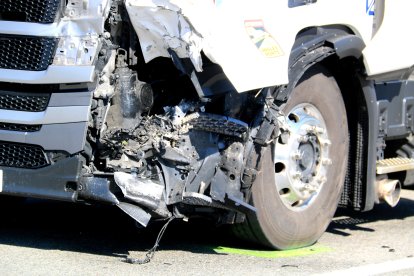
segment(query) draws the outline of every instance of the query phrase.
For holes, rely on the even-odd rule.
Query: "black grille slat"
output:
[[[41,125],[29,125],[21,124],[5,123],[1,123],[0,121],[0,130],[16,131],[23,132],[33,132],[40,131],[41,127]]]
[[[48,165],[48,160],[47,162],[46,156],[43,150],[40,146],[33,145],[12,143],[4,142],[0,142],[0,166],[8,167],[12,167],[32,169],[43,167]]]
[[[45,37],[8,36],[0,34],[0,68],[7,69],[38,71],[46,70],[51,63],[52,63],[58,40],[57,38]]]
[[[0,20],[17,21],[25,22],[42,23],[53,23],[59,10],[61,0],[0,0]]]
[[[38,112],[46,110],[49,102],[50,97],[50,93],[28,93],[16,92],[0,91],[0,109],[21,111],[34,112]]]

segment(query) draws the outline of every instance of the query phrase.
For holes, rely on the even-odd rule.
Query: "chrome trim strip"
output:
[[[50,84],[71,83],[88,82],[92,82],[94,78],[94,72],[95,66],[64,66],[50,65],[47,70],[43,71],[28,71],[20,70],[4,69],[0,69],[0,81],[3,82],[21,83],[32,84]]]

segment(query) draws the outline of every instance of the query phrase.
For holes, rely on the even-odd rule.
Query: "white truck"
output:
[[[84,203],[110,204],[118,207],[144,226],[153,221],[175,218],[186,219],[202,216],[224,224],[233,224],[235,235],[272,248],[287,249],[311,245],[322,235],[339,205],[366,212],[383,199],[393,206],[397,205],[400,188],[414,183],[414,83],[412,79],[414,64],[413,38],[409,34],[414,6],[413,0],[132,0],[0,0],[0,192],[7,196],[35,197]]]

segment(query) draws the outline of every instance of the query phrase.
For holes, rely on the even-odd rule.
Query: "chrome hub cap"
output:
[[[276,142],[274,158],[275,166],[275,184],[283,202],[287,207],[297,211],[309,207],[318,195],[326,181],[327,168],[333,163],[329,158],[329,147],[331,143],[326,128],[325,122],[321,114],[317,108],[310,104],[301,104],[294,107],[287,115],[284,119],[284,123],[280,126],[283,133],[284,139],[279,138]]]

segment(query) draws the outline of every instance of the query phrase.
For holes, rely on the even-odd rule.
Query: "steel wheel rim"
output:
[[[281,127],[282,135],[276,140],[274,153],[275,175],[275,185],[279,195],[285,206],[294,211],[301,211],[311,206],[320,193],[327,180],[328,167],[333,164],[329,156],[329,147],[331,143],[329,139],[325,121],[319,110],[312,104],[307,103],[297,105],[288,112]]]

